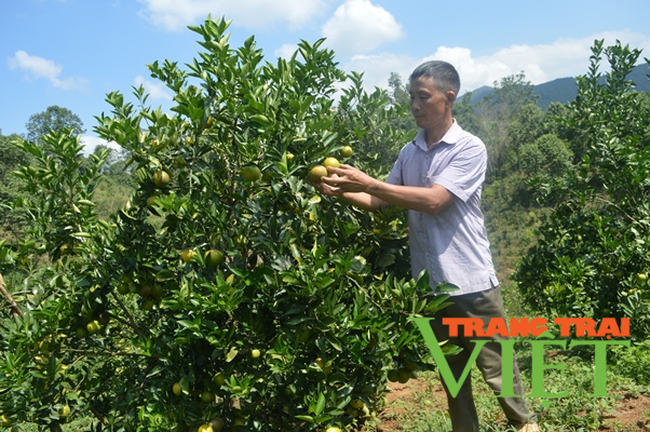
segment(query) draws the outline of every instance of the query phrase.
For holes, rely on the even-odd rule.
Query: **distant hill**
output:
[[[575,77],[568,77],[553,80],[549,82],[536,85],[533,92],[538,96],[538,104],[542,109],[546,109],[551,102],[557,102],[565,104],[575,99],[577,92],[577,86]],[[650,80],[647,75],[650,75],[650,66],[644,63],[636,66],[628,77],[631,80],[636,84],[636,91],[650,92]],[[471,99],[472,103],[476,103],[494,92],[493,87],[483,86],[473,91]]]

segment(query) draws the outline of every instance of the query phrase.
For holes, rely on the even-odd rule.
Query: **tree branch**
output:
[[[22,312],[18,306],[9,292],[7,291],[5,281],[0,273],[0,291],[8,301],[11,309],[11,311],[14,317],[23,317]]]

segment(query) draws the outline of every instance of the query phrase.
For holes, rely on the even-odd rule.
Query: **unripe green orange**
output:
[[[223,253],[217,250],[211,249],[213,250],[208,250],[205,254],[204,261],[205,259],[205,264],[209,267],[214,267],[218,266],[222,264],[224,259]]]
[[[161,189],[167,186],[171,179],[169,174],[165,171],[160,170],[162,171],[157,171],[153,176],[153,181],[156,186]]]
[[[241,169],[241,174],[244,179],[250,182],[254,182],[260,179],[261,177],[261,172],[260,170],[257,166],[251,165],[247,166],[246,166]]]

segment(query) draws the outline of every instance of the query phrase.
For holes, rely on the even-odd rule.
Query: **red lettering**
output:
[[[483,321],[479,318],[468,318],[468,323],[464,327],[464,336],[469,337],[474,335],[478,337],[482,337],[486,335],[483,330]]]
[[[463,323],[465,319],[463,318],[454,318],[444,317],[442,320],[443,325],[447,325],[449,328],[449,336],[452,337],[457,337],[458,335],[458,327],[459,325],[463,325]]]
[[[454,337],[458,336],[458,326],[461,325],[464,327],[464,336],[469,337],[475,335],[481,337],[486,336],[482,329],[483,325],[482,319],[478,318],[454,318],[446,317],[442,319],[443,325],[449,326],[449,336]]]
[[[569,337],[570,335],[570,327],[572,324],[576,324],[575,319],[573,318],[555,318],[554,320],[554,324],[559,325],[560,325],[561,331],[560,335],[563,337]]]
[[[607,336],[608,339],[612,337],[619,337],[621,334],[617,323],[615,318],[603,318],[600,324],[597,334],[598,337],[602,337]]]
[[[630,333],[629,318],[622,318],[621,321],[621,325],[620,332],[622,337],[629,337]]]
[[[529,328],[530,333],[534,336],[538,336],[542,334],[543,333],[548,331],[548,326],[547,328],[546,324],[548,320],[544,318],[535,318],[530,321]]]
[[[524,336],[529,336],[529,318],[510,318],[510,336],[514,337],[519,336],[526,337]]]
[[[499,334],[501,336],[505,337],[509,336],[509,332],[507,327],[503,318],[491,318],[486,331],[486,336],[495,336],[495,334]]]
[[[576,337],[584,336],[586,335],[592,337],[596,336],[597,334],[595,330],[595,320],[591,318],[578,318],[578,323],[576,323]]]

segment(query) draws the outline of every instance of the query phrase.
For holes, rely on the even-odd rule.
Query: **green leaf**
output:
[[[318,401],[315,408],[314,413],[314,414],[318,416],[319,415],[323,412],[325,405],[326,401],[325,394],[321,392],[319,395]]]
[[[238,350],[234,347],[232,347],[228,353],[226,357],[226,362],[230,363],[231,362],[233,361],[238,354]]]

